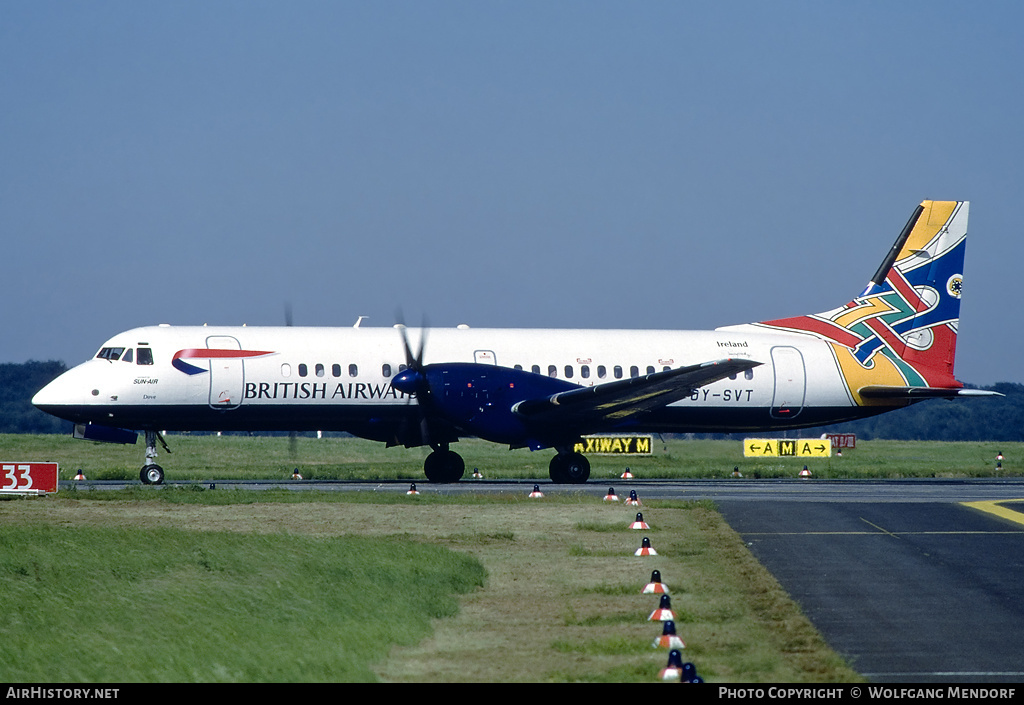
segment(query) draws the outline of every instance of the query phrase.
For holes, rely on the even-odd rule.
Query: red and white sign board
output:
[[[56,493],[58,489],[58,464],[51,462],[0,462],[0,494],[41,494]]]

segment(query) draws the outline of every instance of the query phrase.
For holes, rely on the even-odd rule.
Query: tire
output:
[[[589,479],[590,471],[590,462],[583,454],[577,453],[557,454],[549,463],[549,472],[552,482],[559,484],[583,484]]]
[[[427,478],[430,482],[441,483],[450,483],[459,481],[463,476],[465,468],[464,461],[458,453],[450,450],[439,450],[431,453],[424,462],[424,471]]]
[[[158,485],[163,484],[164,478],[164,473],[160,465],[150,464],[143,467],[140,472],[140,479],[143,484],[149,484]]]

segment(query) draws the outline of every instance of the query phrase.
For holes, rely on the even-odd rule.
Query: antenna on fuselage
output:
[[[370,317],[363,315],[359,315],[361,316],[358,316],[357,320],[353,326],[353,328],[360,328],[360,326],[363,320],[367,319]]]

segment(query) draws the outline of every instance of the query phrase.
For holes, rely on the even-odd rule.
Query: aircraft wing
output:
[[[556,393],[546,397],[521,401],[512,408],[515,413],[529,420],[550,423],[607,422],[622,420],[634,415],[662,407],[691,395],[694,389],[763,364],[743,359],[722,359],[650,374],[644,376]]]

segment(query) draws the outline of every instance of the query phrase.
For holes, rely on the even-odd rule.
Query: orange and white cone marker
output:
[[[738,467],[739,466],[735,466],[733,471],[732,473],[732,477],[737,478],[742,478],[743,476]]]
[[[685,648],[685,644],[681,638],[677,635],[674,620],[667,620],[663,622],[663,630],[662,635],[653,642],[652,647],[657,648],[677,649],[680,650]]]
[[[638,498],[637,494],[635,490],[631,490],[629,497],[624,503],[630,506],[640,506],[641,504]]]
[[[82,469],[78,469],[77,473],[74,478],[75,481],[82,481],[86,480],[86,478],[83,473]]]
[[[293,469],[292,479],[295,480],[301,480],[303,479],[300,473],[299,472],[298,468]]]
[[[651,545],[650,541],[648,537],[644,537],[640,548],[635,551],[635,556],[649,556],[658,555]]]
[[[798,476],[807,478],[811,477],[811,472],[806,464],[800,472]]]
[[[668,661],[666,667],[661,670],[659,674],[659,679],[663,681],[681,681],[683,673],[683,666],[681,652],[677,649],[673,649],[669,651]]]
[[[621,474],[620,479],[632,479],[633,477],[629,467],[626,467],[624,472]]]
[[[642,594],[668,594],[669,592],[668,586],[662,582],[660,571],[654,570],[651,575],[650,582],[646,585],[642,591]]]
[[[619,499],[615,492],[613,487],[609,487],[608,492],[604,498],[604,501],[613,501],[617,502]]]
[[[673,682],[677,681],[685,683],[704,683],[703,679],[698,675],[694,664],[688,662],[684,664],[681,659],[681,652],[677,649],[672,649],[669,653],[668,663],[666,667],[660,671],[659,676],[660,680]]]
[[[629,529],[650,529],[649,525],[644,521],[642,513],[637,513],[636,518],[634,522],[630,524]]]
[[[414,483],[410,485],[410,489],[405,493],[408,495],[419,495],[419,493],[416,487],[415,483]]]
[[[1002,453],[1000,452],[1002,451],[997,451],[997,455],[996,457],[997,461],[1002,461],[1004,458]]]
[[[648,621],[658,621],[675,620],[675,614],[671,608],[670,597],[666,594],[662,594],[660,598],[659,607],[654,610],[649,616]]]
[[[533,490],[529,495],[530,498],[541,498],[545,496],[541,491],[538,485],[535,484]]]
[[[482,474],[479,470],[478,468],[474,468],[474,471],[472,477],[475,479],[483,479],[483,475]]]

